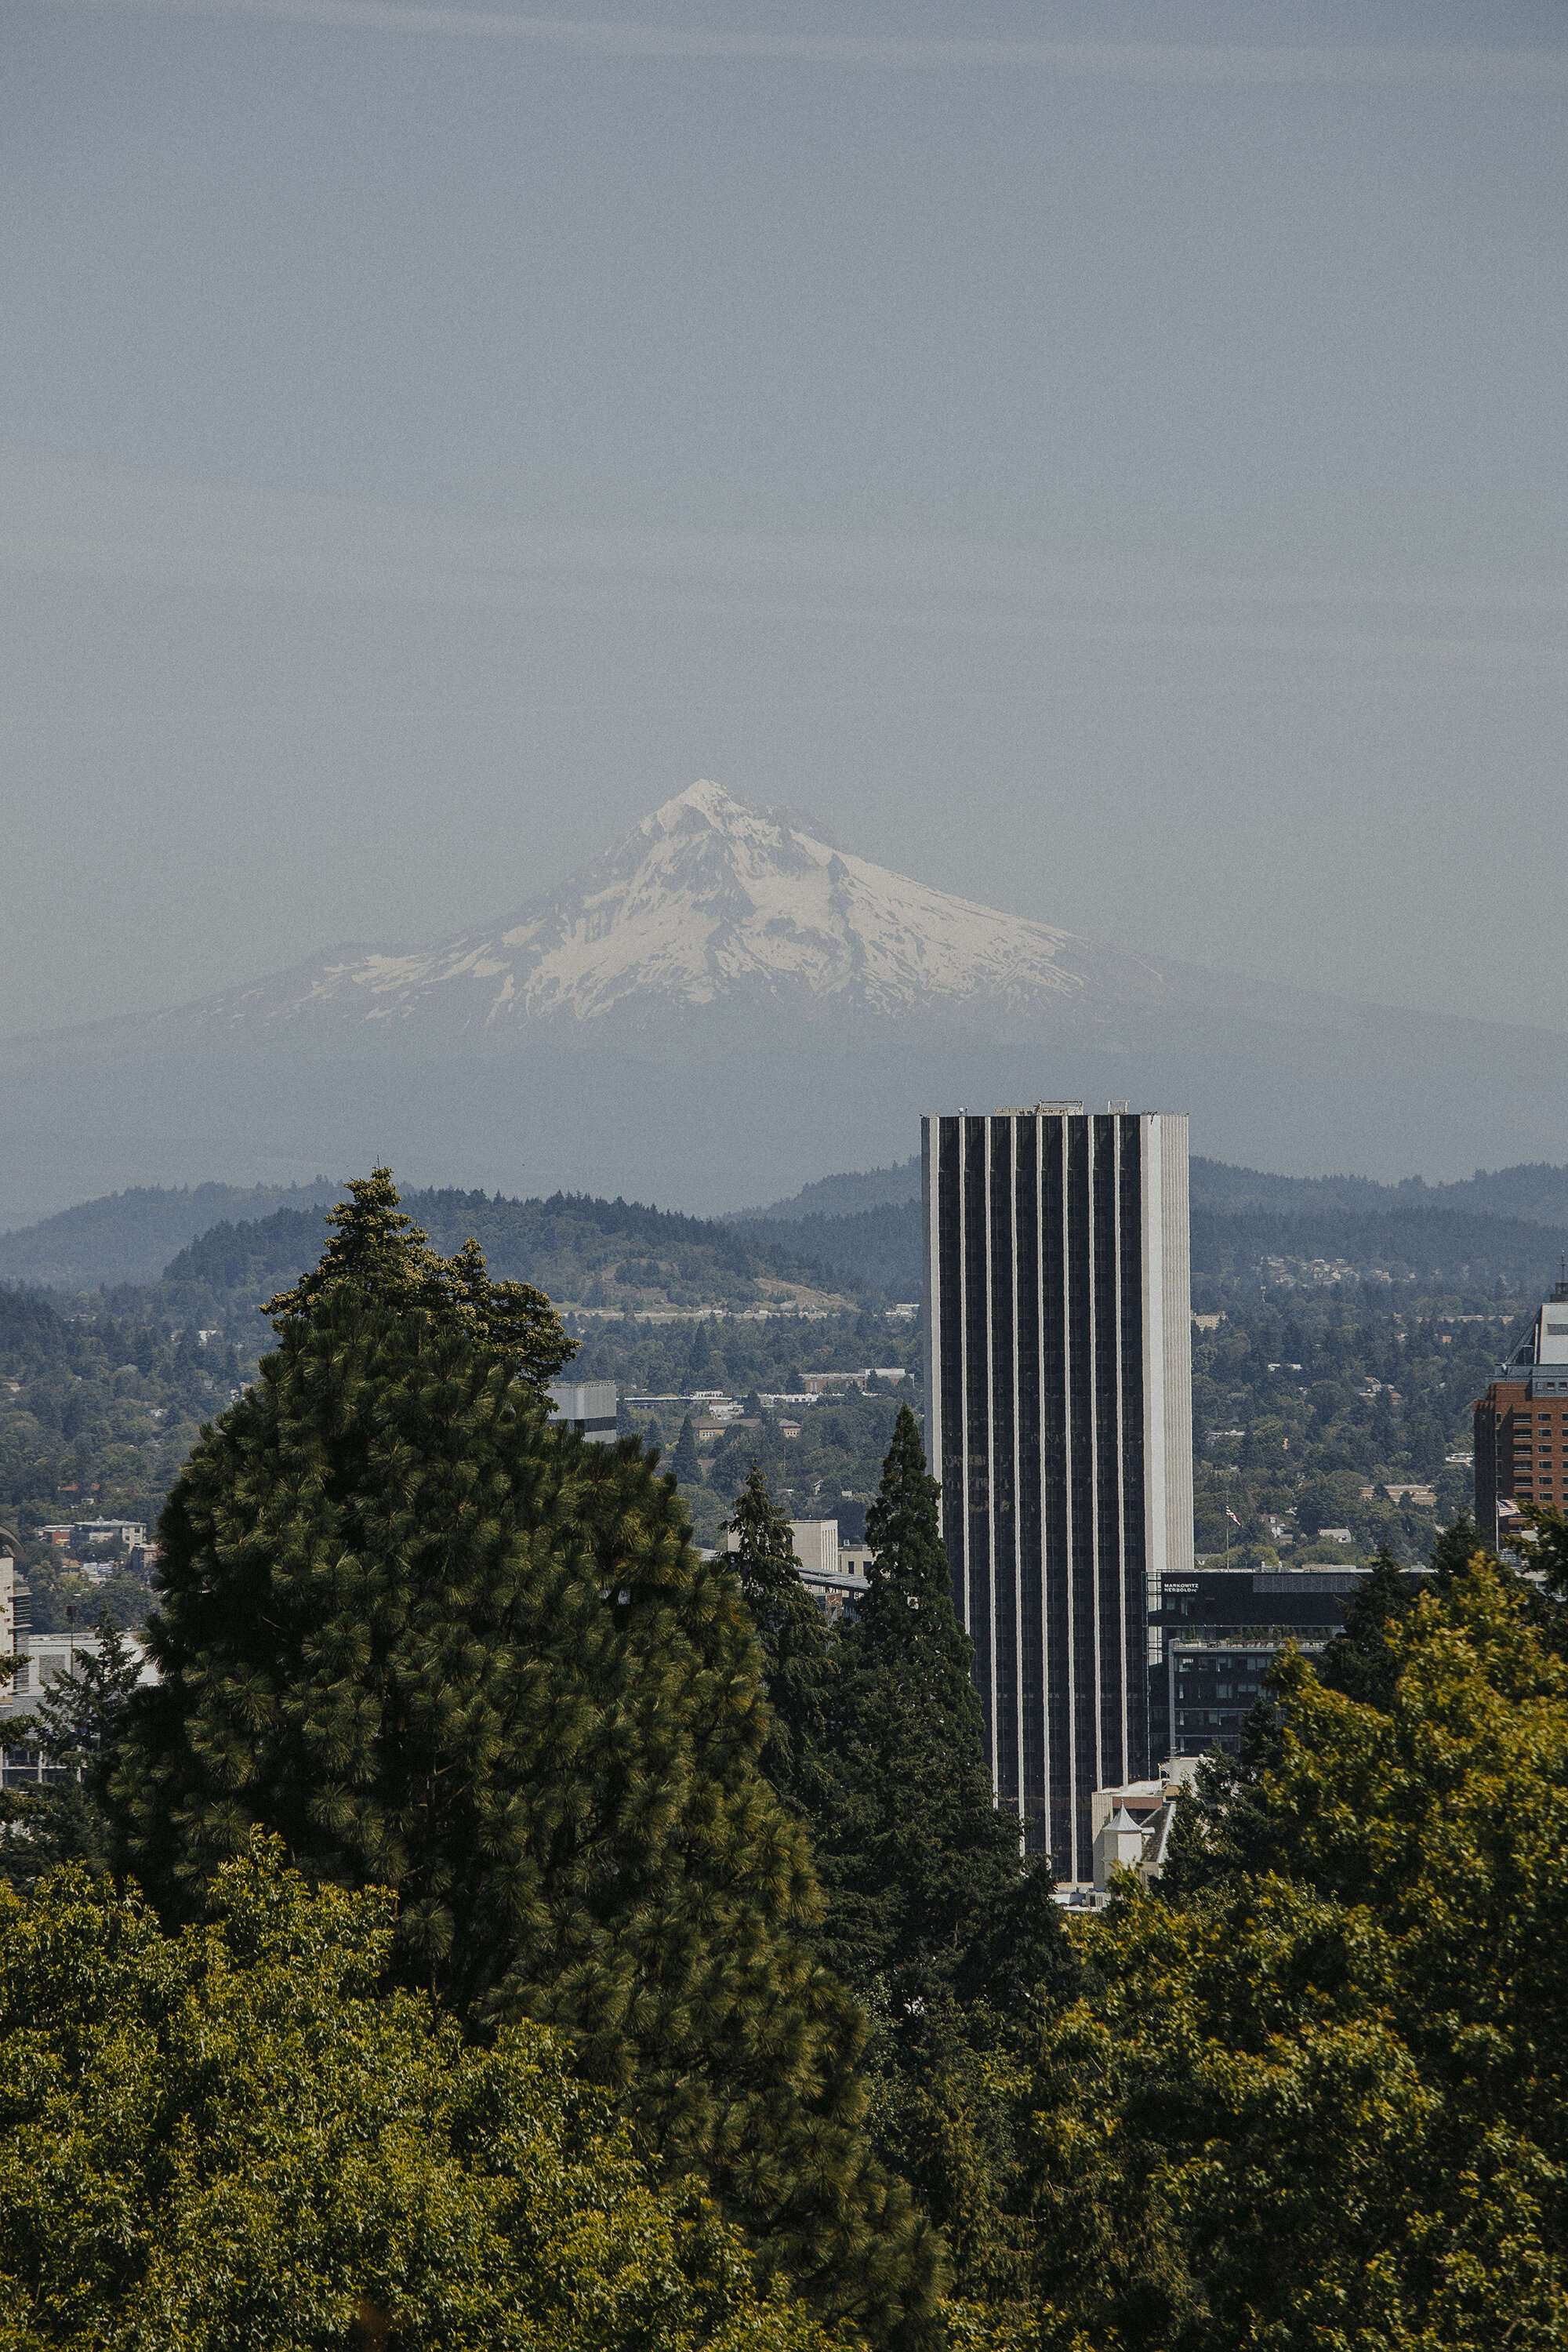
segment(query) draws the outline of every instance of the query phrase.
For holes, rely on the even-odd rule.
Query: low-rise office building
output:
[[[1236,1752],[1248,1714],[1263,1693],[1263,1679],[1284,1644],[1291,1641],[1309,1654],[1320,1652],[1342,1627],[1346,1607],[1364,1580],[1365,1571],[1350,1567],[1256,1570],[1200,1567],[1191,1576],[1166,1580],[1151,1615],[1150,1723],[1165,1753],[1178,1762],[1216,1749]],[[1413,1591],[1430,1586],[1430,1570],[1414,1569],[1405,1573]]]
[[[1067,1909],[1099,1910],[1110,1900],[1115,1871],[1131,1868],[1147,1885],[1160,1877],[1168,1854],[1179,1802],[1197,1769],[1195,1760],[1171,1759],[1163,1764],[1157,1776],[1094,1790],[1090,1807],[1092,1878],[1058,1884],[1055,1899]]]
[[[117,1544],[126,1550],[147,1546],[147,1523],[138,1520],[97,1517],[54,1524],[38,1528],[38,1537],[58,1549],[68,1549],[79,1554],[86,1549]]]

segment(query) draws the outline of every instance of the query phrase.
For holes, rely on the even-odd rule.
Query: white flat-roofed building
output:
[[[64,1633],[24,1633],[17,1639],[16,1673],[9,1685],[0,1689],[0,1785],[9,1788],[58,1782],[68,1777],[64,1769],[46,1764],[37,1749],[5,1746],[8,1721],[30,1712],[49,1685],[76,1672],[83,1655],[96,1654],[99,1640],[93,1629],[72,1629]],[[141,1642],[127,1634],[125,1646],[139,1668],[138,1680],[144,1685],[160,1679]]]
[[[595,1439],[614,1438],[617,1426],[617,1392],[614,1381],[576,1383],[561,1381],[550,1382],[548,1392],[551,1412],[577,1433]]]
[[[71,1522],[69,1530],[72,1543],[78,1547],[95,1547],[118,1541],[127,1549],[145,1546],[147,1539],[146,1523],[121,1519],[98,1518],[79,1520]]]

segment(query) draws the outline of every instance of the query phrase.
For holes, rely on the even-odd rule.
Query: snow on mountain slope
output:
[[[491,1030],[562,1018],[592,1022],[617,1009],[704,1005],[729,999],[774,999],[885,1013],[958,1008],[980,1001],[994,1010],[1069,1001],[1089,993],[1145,999],[1163,993],[1161,974],[1136,960],[1093,950],[1064,930],[984,908],[834,849],[775,814],[746,805],[712,782],[700,782],[664,804],[581,876],[489,932],[420,950],[335,950],[300,971],[233,991],[172,1017],[219,1031],[330,1012],[378,1024],[416,1021],[433,1010]]]
[[[1381,1008],[1093,947],[1062,929],[980,907],[829,847],[803,823],[746,806],[710,782],[673,798],[579,876],[504,921],[427,950],[347,948],[191,1005],[0,1042],[0,1227],[132,1184],[307,1180],[389,1162],[405,1181],[546,1193],[560,1188],[712,1209],[784,1197],[830,1166],[907,1161],[923,1109],[1081,1097],[1187,1109],[1202,1151],[1251,1168],[1461,1175],[1490,1161],[1568,1159],[1568,1037]]]

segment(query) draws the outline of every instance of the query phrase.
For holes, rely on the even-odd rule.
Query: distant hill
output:
[[[1415,1278],[1457,1290],[1541,1294],[1557,1278],[1560,1260],[1568,1250],[1568,1229],[1547,1226],[1525,1219],[1417,1206],[1362,1216],[1327,1209],[1301,1216],[1254,1211],[1229,1216],[1194,1208],[1192,1218],[1192,1262],[1195,1293],[1204,1276],[1218,1280],[1255,1275],[1271,1286],[1282,1281],[1321,1282],[1338,1268],[1360,1277]]]
[[[320,1176],[311,1184],[246,1187],[213,1182],[176,1188],[135,1188],[77,1204],[35,1224],[0,1235],[0,1280],[70,1290],[154,1282],[172,1254],[224,1218],[262,1219],[279,1210],[319,1210],[338,1199],[342,1187]]]
[[[1523,1164],[1446,1183],[1428,1184],[1418,1175],[1393,1184],[1356,1176],[1301,1177],[1268,1173],[1194,1155],[1191,1162],[1191,1196],[1194,1208],[1231,1214],[1253,1210],[1294,1218],[1338,1212],[1358,1216],[1436,1209],[1568,1227],[1568,1167],[1544,1162]],[[922,1167],[918,1154],[891,1167],[826,1177],[763,1209],[730,1213],[724,1222],[756,1227],[822,1218],[837,1219],[888,1205],[920,1202]]]
[[[410,1206],[445,1250],[476,1232],[497,1272],[535,1282],[553,1297],[592,1307],[759,1302],[769,1286],[870,1287],[899,1299],[919,1298],[922,1276],[918,1158],[891,1167],[822,1178],[768,1211],[709,1222],[636,1204],[564,1193],[525,1202],[446,1188],[410,1194]],[[1430,1275],[1468,1286],[1537,1286],[1554,1276],[1568,1246],[1568,1168],[1538,1162],[1447,1183],[1384,1185],[1361,1177],[1286,1178],[1195,1157],[1192,1163],[1194,1272],[1216,1275],[1261,1267],[1267,1259],[1342,1261],[1355,1272]],[[321,1254],[323,1213],[342,1189],[324,1178],[310,1185],[129,1190],[83,1203],[0,1240],[0,1279],[72,1292],[158,1285],[167,1305],[174,1285],[190,1295],[168,1310],[201,1320],[230,1292],[261,1298],[289,1283]]]
[[[860,1299],[869,1285],[857,1271],[832,1271],[799,1246],[771,1244],[734,1228],[637,1204],[562,1194],[544,1200],[518,1201],[450,1190],[405,1192],[403,1206],[444,1254],[454,1253],[471,1235],[479,1241],[493,1276],[533,1283],[560,1306],[602,1310],[721,1306],[731,1308]],[[319,1260],[327,1237],[321,1213],[285,1208],[262,1220],[218,1223],[172,1258],[158,1282],[134,1301],[115,1294],[112,1304],[216,1325],[238,1344],[260,1328],[255,1307]]]
[[[798,1219],[748,1220],[731,1228],[772,1249],[795,1246],[817,1261],[877,1286],[896,1301],[920,1300],[923,1281],[923,1252],[919,1193],[913,1200],[896,1201],[846,1215],[808,1214]]]
[[[1228,1214],[1255,1210],[1295,1218],[1337,1213],[1361,1216],[1387,1213],[1445,1211],[1568,1227],[1568,1168],[1542,1162],[1518,1165],[1495,1171],[1479,1171],[1470,1178],[1429,1185],[1418,1175],[1390,1185],[1352,1176],[1307,1178],[1276,1175],[1194,1157],[1191,1164],[1192,1205]]]
[[[1422,1278],[1465,1289],[1542,1289],[1554,1278],[1568,1244],[1568,1170],[1543,1166],[1486,1173],[1449,1185],[1384,1185],[1354,1178],[1285,1179],[1195,1158],[1192,1164],[1192,1244],[1194,1278],[1230,1279],[1252,1273],[1268,1283],[1321,1281],[1334,1269],[1361,1277]],[[918,1162],[913,1196],[846,1214],[825,1214],[784,1203],[769,1217],[736,1221],[732,1229],[775,1247],[789,1240],[815,1259],[863,1277],[898,1298],[919,1298],[923,1275]],[[858,1181],[839,1178],[808,1189],[832,1200],[834,1185]]]
[[[919,1154],[890,1167],[826,1177],[808,1184],[790,1198],[753,1211],[731,1212],[722,1222],[758,1225],[791,1223],[815,1217],[841,1218],[888,1205],[919,1202],[921,1192],[921,1160]]]

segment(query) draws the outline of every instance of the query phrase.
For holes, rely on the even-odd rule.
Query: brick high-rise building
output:
[[[1142,1777],[1151,1769],[1150,1649],[1163,1578],[1192,1572],[1193,1547],[1187,1123],[1184,1115],[1084,1114],[1081,1104],[1039,1104],[1030,1110],[924,1118],[928,1458],[942,1486],[942,1523],[956,1610],[972,1638],[997,1800],[1021,1815],[1031,1849],[1050,1851],[1066,1878],[1087,1880],[1092,1866],[1092,1791]]]
[[[1568,1504],[1568,1281],[1559,1281],[1538,1311],[1531,1327],[1474,1407],[1474,1465],[1477,1529],[1489,1545],[1498,1542],[1503,1505],[1544,1502],[1561,1508]]]

